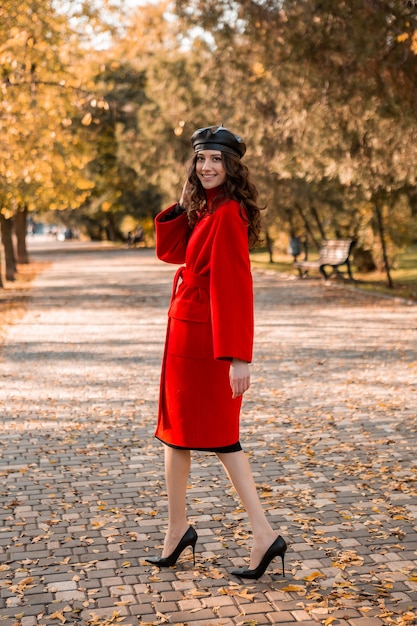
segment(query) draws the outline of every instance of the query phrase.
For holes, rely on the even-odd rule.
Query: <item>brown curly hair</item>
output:
[[[261,216],[260,211],[266,208],[257,205],[258,191],[251,179],[248,167],[236,156],[225,152],[221,152],[223,165],[226,173],[226,180],[219,191],[219,195],[215,199],[212,207],[212,211],[226,198],[235,200],[247,210],[242,212],[248,223],[248,232],[249,248],[253,249],[260,240],[261,222]],[[190,226],[193,228],[197,222],[206,203],[205,191],[196,173],[197,154],[195,154],[188,168],[188,181],[191,186],[191,192],[186,207]]]

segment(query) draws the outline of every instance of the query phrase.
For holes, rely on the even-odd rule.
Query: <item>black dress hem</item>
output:
[[[227,446],[219,447],[215,447],[201,448],[177,446],[178,445],[171,444],[164,441],[158,437],[155,437],[165,445],[175,449],[184,450],[192,450],[205,452],[224,453],[229,453],[241,451],[242,447],[239,441],[233,444]]]

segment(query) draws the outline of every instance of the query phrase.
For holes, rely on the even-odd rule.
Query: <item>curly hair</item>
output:
[[[219,190],[219,194],[215,199],[212,206],[212,212],[225,198],[236,200],[244,208],[243,215],[248,223],[248,232],[249,248],[253,249],[260,240],[261,222],[261,216],[260,211],[266,208],[257,205],[258,191],[251,179],[249,169],[238,157],[221,151],[223,166],[226,173],[226,180]],[[195,226],[200,216],[206,201],[205,191],[196,173],[197,153],[193,158],[188,169],[188,180],[191,186],[191,191],[187,205],[188,220],[191,228]]]

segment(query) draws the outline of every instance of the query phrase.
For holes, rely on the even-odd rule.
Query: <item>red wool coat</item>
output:
[[[172,207],[158,215],[155,221],[157,257],[166,262],[185,265],[178,270],[174,283],[173,294],[168,314],[168,327],[162,368],[156,437],[167,444],[190,449],[208,449],[232,445],[239,440],[239,419],[242,397],[233,399],[229,379],[230,359],[235,358],[251,362],[253,341],[253,294],[248,245],[248,227],[240,206],[236,201],[226,200],[211,214],[205,214],[191,232],[185,213],[169,221],[163,221],[164,216]]]

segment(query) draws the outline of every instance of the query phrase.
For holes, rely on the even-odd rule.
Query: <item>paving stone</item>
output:
[[[169,614],[169,623],[182,623],[193,624],[212,623],[215,619],[217,622],[217,617],[211,610],[207,609],[203,609],[197,612],[199,613],[194,613],[187,611],[176,611],[175,613]]]
[[[269,613],[266,615],[269,620],[271,624],[292,624],[296,621],[295,620],[294,616],[290,613],[289,613],[282,611],[281,612]]]
[[[363,618],[353,619],[349,620],[349,624],[353,626],[382,626],[384,623],[382,619],[369,617],[365,617]]]

